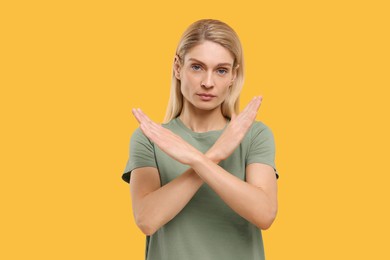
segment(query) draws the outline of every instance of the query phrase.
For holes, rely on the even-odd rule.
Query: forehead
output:
[[[204,63],[208,65],[213,65],[223,63],[228,63],[233,65],[234,58],[230,51],[224,47],[217,43],[215,43],[210,41],[206,41],[190,49],[185,56],[185,62],[191,59],[195,59]]]

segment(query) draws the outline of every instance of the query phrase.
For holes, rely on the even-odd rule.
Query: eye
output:
[[[228,70],[226,69],[218,69],[217,72],[218,74],[223,75],[227,74],[228,72]]]
[[[201,66],[194,64],[195,65],[191,65],[191,68],[195,71],[199,71],[201,68]]]

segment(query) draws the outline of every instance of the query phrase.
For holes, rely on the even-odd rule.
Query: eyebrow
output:
[[[234,66],[230,63],[218,63],[216,67],[224,66],[228,66],[232,67]],[[194,58],[189,58],[188,61],[194,61],[203,65],[207,67],[206,64],[205,64],[201,61],[198,60]]]

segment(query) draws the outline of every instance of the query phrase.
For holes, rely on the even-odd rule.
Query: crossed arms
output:
[[[262,99],[258,97],[253,99],[241,113],[233,118],[220,137],[210,149],[204,154],[199,151],[169,130],[152,121],[139,109],[133,109],[133,113],[140,125],[140,130],[163,151],[174,159],[190,167],[187,171],[164,186],[160,186],[159,174],[157,169],[153,167],[144,167],[133,170],[131,176],[130,185],[134,217],[137,225],[145,235],[151,235],[177,215],[193,197],[203,183],[207,183],[221,198],[225,203],[241,216],[261,229],[268,229],[275,219],[277,211],[277,187],[274,169],[269,165],[258,163],[249,164],[246,168],[246,181],[241,180],[218,165],[219,162],[229,157],[240,143],[254,121]]]

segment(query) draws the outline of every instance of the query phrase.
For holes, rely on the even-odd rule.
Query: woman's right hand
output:
[[[248,131],[255,119],[260,106],[262,101],[262,97],[260,96],[252,99],[241,113],[237,116],[233,115],[231,120],[229,124],[222,134],[212,147],[211,147],[207,153],[208,157],[214,161],[218,162],[224,160],[229,157],[238,146]]]

